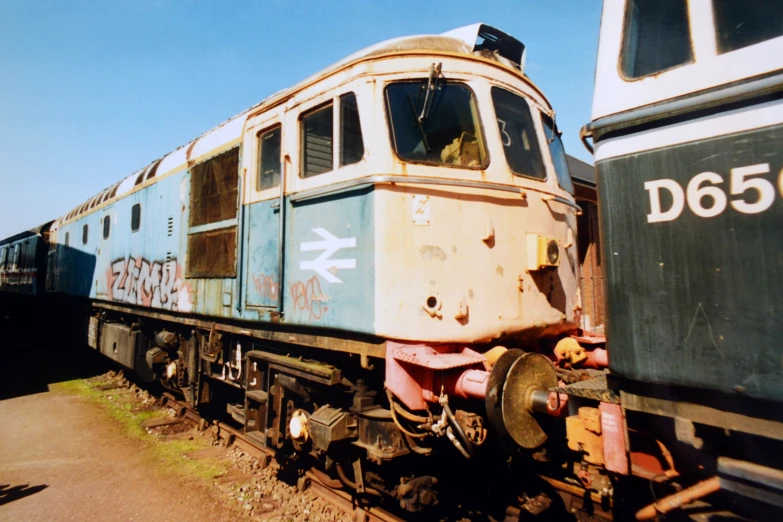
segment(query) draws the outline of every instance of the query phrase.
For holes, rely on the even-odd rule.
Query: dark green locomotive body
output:
[[[610,368],[615,375],[656,385],[691,387],[778,401],[783,400],[783,320],[783,233],[782,169],[783,165],[783,125],[773,125],[614,157],[597,162],[601,226],[608,307],[607,335],[610,340]],[[653,132],[677,132],[663,125]],[[754,112],[752,105],[741,110]]]

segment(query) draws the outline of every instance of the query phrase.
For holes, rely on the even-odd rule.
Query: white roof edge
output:
[[[354,61],[377,54],[398,50],[415,49],[417,43],[427,43],[427,47],[422,46],[421,49],[446,50],[448,46],[453,51],[471,54],[478,34],[482,27],[488,27],[506,36],[513,37],[494,27],[480,22],[449,31],[438,35],[413,35],[394,38],[371,45],[351,54],[293,85],[266,97],[256,104],[228,119],[185,144],[163,155],[154,177],[165,175],[173,169],[208,152],[200,149],[199,142],[212,140],[210,150],[216,149],[242,136],[246,118],[257,109],[273,100],[281,98],[318,78]],[[134,188],[135,180],[139,173],[149,168],[156,160],[146,165],[121,181],[114,197],[108,199],[107,202],[120,198]],[[521,63],[524,69],[524,52]],[[55,221],[62,223],[62,216]],[[180,156],[184,156],[182,162],[178,161]],[[238,125],[240,118],[243,125]],[[439,41],[440,45],[432,45]]]

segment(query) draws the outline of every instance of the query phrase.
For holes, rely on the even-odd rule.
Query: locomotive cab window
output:
[[[783,35],[783,2],[777,1],[747,0],[713,0],[713,11],[716,28],[718,49],[720,53],[725,53],[769,40]]]
[[[301,177],[306,178],[332,171],[336,167],[358,163],[364,157],[364,147],[356,95],[351,92],[341,96],[334,101],[314,109],[304,114],[300,119],[301,157],[302,164]],[[337,132],[339,135],[339,150],[335,152],[335,114],[339,115]],[[335,166],[335,154],[339,160]]]
[[[103,219],[103,239],[108,239],[110,234],[110,216],[106,215]]]
[[[306,178],[325,173],[333,170],[333,104],[329,103],[302,116],[301,123],[302,177]]]
[[[499,130],[506,159],[511,170],[515,175],[529,177],[542,180],[546,178],[546,174],[537,137],[535,128],[528,103],[525,99],[501,88],[492,87],[492,97]]]
[[[82,237],[82,241],[85,246],[88,242],[89,232],[88,226],[86,223],[83,227]]]
[[[392,141],[396,155],[405,161],[477,169],[486,166],[487,158],[475,98],[472,91],[464,84],[443,81],[436,79],[395,83],[386,87],[385,94]]]
[[[364,148],[356,96],[354,93],[349,93],[339,97],[340,115],[340,166],[343,166],[356,163],[360,161],[364,154]]]
[[[5,269],[7,258],[7,247],[3,247],[0,251],[0,269]]]
[[[560,134],[554,121],[546,115],[542,115],[542,121],[545,135],[558,182],[561,188],[573,195],[574,189],[567,162],[567,158]]]
[[[141,205],[138,203],[132,206],[131,213],[131,231],[136,232],[140,229],[141,219]]]
[[[629,79],[641,78],[692,62],[693,57],[687,8],[687,3],[680,0],[628,0],[625,23],[621,61],[621,70],[624,76]]]
[[[281,126],[277,125],[271,129],[261,132],[258,137],[259,143],[259,154],[257,191],[259,191],[275,187],[280,184],[281,170]]]

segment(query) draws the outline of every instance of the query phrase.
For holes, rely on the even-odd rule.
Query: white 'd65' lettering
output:
[[[682,187],[677,181],[670,179],[663,179],[644,182],[644,188],[649,192],[650,204],[650,212],[647,216],[648,223],[673,221],[680,216],[686,204],[695,215],[705,218],[715,217],[725,211],[728,202],[738,213],[755,214],[767,210],[775,200],[775,186],[766,178],[752,177],[770,172],[769,164],[765,163],[731,169],[730,175],[729,191],[731,196],[742,195],[749,191],[755,191],[756,194],[728,200],[726,193],[718,185],[724,182],[723,177],[715,172],[704,172],[692,177],[684,192]],[[661,190],[667,190],[672,202],[670,207],[664,211],[661,207]],[[780,191],[783,196],[783,171],[781,171],[779,182]]]

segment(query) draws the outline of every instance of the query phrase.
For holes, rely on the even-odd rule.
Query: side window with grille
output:
[[[236,277],[236,248],[239,169],[239,148],[234,148],[197,165],[191,169],[190,226],[188,233],[188,249],[186,277],[195,278],[227,278]]]
[[[280,184],[281,170],[281,126],[278,125],[270,129],[261,132],[258,137],[259,147],[258,175],[257,190],[259,191],[275,187]]]
[[[88,242],[89,236],[89,231],[88,226],[86,223],[83,227],[82,236],[82,241],[85,246]]]
[[[103,221],[103,239],[108,239],[110,235],[111,223],[110,216],[106,215],[108,216],[104,216]]]
[[[301,122],[302,177],[306,178],[325,173],[333,170],[333,103],[328,104],[302,115]]]
[[[328,103],[304,113],[300,118],[301,154],[301,177],[306,178],[332,171],[336,166],[341,167],[359,162],[364,157],[364,147],[356,93],[349,92]],[[335,143],[335,134],[339,135],[339,151]],[[336,110],[339,117],[337,121],[338,129],[334,128]]]

